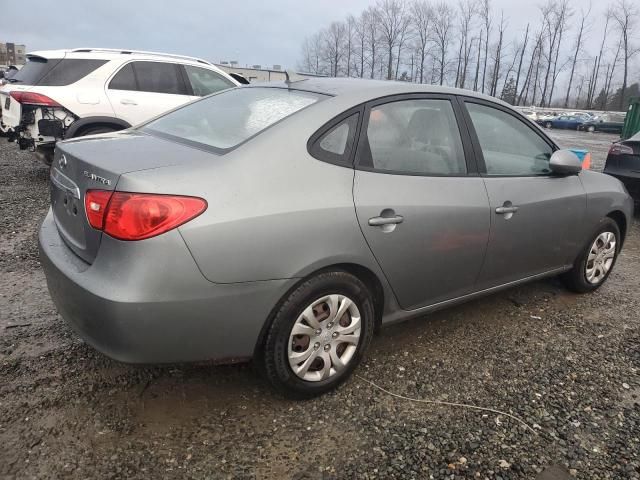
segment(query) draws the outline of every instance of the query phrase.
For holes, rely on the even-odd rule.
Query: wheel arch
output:
[[[380,328],[385,305],[384,290],[382,283],[376,274],[368,268],[359,264],[345,262],[347,263],[338,263],[322,267],[298,279],[280,298],[269,313],[260,331],[258,338],[254,347],[253,358],[257,358],[261,352],[270,326],[276,314],[291,293],[303,283],[313,277],[319,274],[330,271],[343,271],[352,274],[365,284],[371,293],[374,304],[375,326],[376,331]]]
[[[626,237],[627,229],[627,220],[625,214],[619,210],[615,210],[607,214],[607,217],[615,221],[620,231],[621,235],[621,240],[620,242],[622,246]]]
[[[131,124],[121,119],[113,117],[103,116],[94,116],[92,117],[87,117],[79,119],[72,123],[65,133],[65,138],[74,138],[80,133],[88,128],[92,128],[100,126],[105,126],[114,127],[118,130],[130,128]]]

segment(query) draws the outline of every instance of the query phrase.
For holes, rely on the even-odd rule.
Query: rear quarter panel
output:
[[[122,176],[117,189],[134,191],[139,190],[199,196],[207,200],[208,208],[200,217],[178,228],[204,276],[212,282],[229,283],[303,277],[316,270],[337,263],[356,263],[366,267],[383,277],[360,231],[355,214],[352,192],[354,171],[349,168],[321,162],[308,155],[306,144],[312,133],[334,115],[340,113],[340,107],[318,104],[279,123],[233,151],[221,156],[212,154],[208,164],[187,169],[177,166],[131,173]],[[185,156],[192,149],[185,147]]]

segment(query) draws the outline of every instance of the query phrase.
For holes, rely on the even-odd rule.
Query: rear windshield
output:
[[[277,122],[320,100],[326,96],[316,93],[280,88],[251,88],[247,87],[228,90],[208,97],[167,114],[143,126],[142,130],[179,142],[207,148],[220,152],[231,149]]]
[[[63,86],[72,84],[84,77],[106,63],[106,60],[84,59],[47,59],[40,57],[30,57],[25,65],[12,79],[12,83],[18,83],[26,85],[51,86]]]

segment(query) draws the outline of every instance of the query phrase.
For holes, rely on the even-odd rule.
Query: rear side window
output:
[[[107,60],[79,59],[63,59],[42,78],[38,83],[39,86],[62,86],[69,85],[78,81],[85,77],[98,68],[107,63]]]
[[[132,63],[128,63],[117,73],[111,81],[109,85],[109,89],[124,90],[128,90],[133,91],[137,90],[137,85]]]
[[[143,130],[178,142],[219,152],[231,149],[279,121],[320,100],[326,96],[316,93],[278,88],[253,88],[248,87],[231,89],[186,105],[159,118],[143,126]]]
[[[40,57],[30,57],[25,64],[12,78],[15,83],[20,83],[26,85],[37,85],[40,80],[52,69],[59,63],[60,63],[62,59],[47,59]]]
[[[22,70],[15,75],[14,79],[26,85],[51,86],[64,86],[72,84],[80,80],[106,63],[108,60],[82,59],[55,59],[49,60],[41,58],[30,59]]]
[[[199,96],[204,96],[235,86],[233,83],[215,72],[207,69],[185,65],[184,67],[194,95]]]
[[[359,113],[354,113],[331,127],[327,130],[321,132],[319,136],[312,137],[309,151],[317,159],[334,163],[350,165],[350,155],[353,147],[358,121]]]
[[[178,66],[171,63],[153,62],[142,61],[133,63],[139,91],[159,93],[185,95],[187,94]]]

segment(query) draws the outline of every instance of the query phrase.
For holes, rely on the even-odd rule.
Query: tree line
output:
[[[491,6],[491,0],[463,0],[433,3],[428,0],[379,0],[357,15],[350,15],[342,21],[336,21],[304,40],[298,68],[304,72],[321,75],[384,79],[453,86],[482,92],[502,99],[512,104],[607,110],[611,109],[624,110],[633,94],[638,94],[638,71],[630,72],[634,56],[640,51],[638,33],[640,9],[634,0],[618,0],[609,7],[604,15],[594,15],[590,5],[585,3],[579,10],[569,5],[569,0],[548,0],[539,6],[537,18],[526,25],[526,29],[514,38],[507,38],[507,20],[502,9],[499,13]],[[595,23],[604,27],[594,52],[587,51],[585,44]],[[563,73],[565,82],[561,84],[558,79]]]

